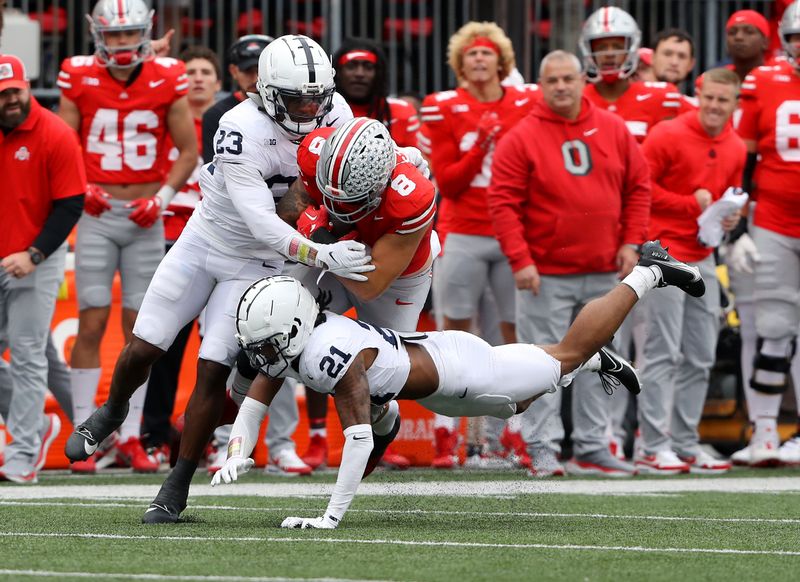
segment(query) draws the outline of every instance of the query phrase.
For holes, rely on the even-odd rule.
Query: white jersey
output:
[[[291,141],[283,130],[250,98],[223,114],[214,138],[215,155],[212,162],[204,166],[200,173],[201,200],[189,223],[190,226],[219,244],[250,256],[267,260],[284,259],[280,251],[286,236],[290,236],[294,229],[279,219],[275,213],[276,204],[299,174],[296,156],[299,144]],[[323,120],[323,125],[339,127],[354,116],[343,97],[335,93],[333,99],[333,109]]]
[[[373,404],[383,404],[395,398],[404,386],[410,371],[410,361],[408,353],[397,332],[374,326],[326,311],[326,321],[314,329],[300,357],[294,364],[297,370],[290,366],[280,377],[291,376],[317,391],[328,394],[334,394],[336,384],[343,378],[358,353],[365,349],[374,348],[378,351],[377,357],[366,372],[370,390],[370,398]]]

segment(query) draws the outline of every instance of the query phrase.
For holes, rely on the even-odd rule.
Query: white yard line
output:
[[[43,578],[70,578],[104,579],[145,580],[191,581],[210,582],[291,582],[313,581],[328,582],[367,582],[350,579],[330,578],[306,578],[272,577],[228,576],[218,575],[173,575],[138,573],[81,572],[68,572],[27,569],[23,570],[13,569],[0,569],[0,575],[22,576]]]
[[[358,496],[484,496],[532,494],[568,494],[605,495],[704,492],[759,493],[800,492],[800,477],[748,477],[742,478],[592,480],[573,480],[455,481],[363,483],[358,488]],[[77,484],[69,485],[0,486],[0,500],[21,499],[74,498],[116,498],[153,499],[161,485],[95,485]],[[251,496],[268,497],[329,496],[334,484],[301,483],[248,483],[246,476],[243,482],[215,487],[208,485],[193,485],[191,491],[192,496]]]
[[[790,518],[731,518],[651,515],[587,513],[521,512],[452,511],[448,510],[424,510],[420,509],[404,510],[380,509],[351,509],[347,513],[410,515],[431,515],[485,517],[506,517],[580,519],[617,520],[634,520],[647,521],[721,523],[765,523],[791,525],[800,524],[800,519]],[[33,501],[0,501],[0,506],[88,507],[112,509],[125,508],[145,508],[141,502],[120,503],[116,502],[107,502]],[[192,504],[189,509],[205,511],[241,511],[271,513],[309,513],[309,507],[252,507],[241,505],[200,505]]]
[[[182,536],[136,535],[80,533],[0,532],[0,537],[101,539],[120,540],[187,542],[243,542],[337,544],[375,545],[429,547],[475,548],[486,549],[511,549],[526,550],[533,549],[579,551],[617,551],[639,553],[713,554],[800,557],[800,551],[776,550],[745,550],[729,548],[692,548],[625,546],[555,544],[512,544],[442,541],[423,541],[384,539],[332,538],[306,537],[301,534],[295,537],[268,537],[250,536],[244,537],[222,536]]]

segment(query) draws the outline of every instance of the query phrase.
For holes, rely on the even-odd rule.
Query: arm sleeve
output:
[[[652,183],[652,210],[659,214],[667,214],[690,218],[697,218],[701,213],[700,207],[695,197],[674,192],[661,185],[664,177],[671,171],[671,153],[682,153],[675,149],[675,144],[670,142],[674,137],[655,128],[642,145],[642,152],[649,166]]]
[[[301,235],[292,227],[284,222],[276,213],[275,203],[270,190],[256,168],[249,165],[228,162],[222,165],[227,190],[236,209],[255,238],[285,256],[297,261],[313,266],[315,262],[308,260],[308,252],[318,246]]]
[[[228,458],[237,457],[248,458],[257,443],[261,424],[269,409],[268,405],[246,396],[241,405],[231,430],[228,445]]]
[[[214,144],[214,138],[222,113],[219,108],[214,106],[205,112],[202,119],[202,155],[204,164],[212,161],[215,153]]]
[[[639,146],[634,137],[622,126],[620,139],[626,140],[627,148],[627,169],[623,193],[622,216],[622,243],[631,244],[641,244],[647,240],[648,229],[651,209],[651,179],[650,170]]]
[[[525,149],[518,139],[518,133],[511,131],[499,143],[493,159],[491,184],[487,192],[488,207],[495,233],[503,252],[509,260],[512,270],[516,272],[525,267],[534,264],[525,235],[523,223],[523,212],[530,196],[529,189],[529,177],[532,172],[532,163],[526,158]]]
[[[61,198],[53,201],[53,207],[40,233],[31,245],[38,249],[47,257],[60,247],[80,218],[83,209],[84,199],[84,193],[66,198]]]
[[[360,483],[373,447],[372,430],[370,424],[360,424],[348,427],[344,431],[345,443],[343,448],[341,462],[336,481],[325,515],[331,517],[334,521],[339,522],[350,505]]]

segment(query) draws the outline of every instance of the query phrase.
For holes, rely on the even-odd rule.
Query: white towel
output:
[[[716,247],[721,244],[724,233],[721,223],[725,218],[738,211],[747,203],[749,195],[740,188],[736,187],[729,187],[720,199],[707,207],[698,218],[697,222],[699,227],[698,240],[701,244],[707,247]]]

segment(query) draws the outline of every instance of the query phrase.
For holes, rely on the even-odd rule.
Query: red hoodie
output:
[[[746,145],[729,124],[720,135],[711,138],[702,127],[699,120],[697,111],[685,113],[673,120],[663,122],[655,126],[644,142],[642,149],[651,169],[652,189],[652,208],[649,238],[660,239],[662,244],[669,247],[670,254],[680,261],[694,262],[702,260],[712,253],[713,249],[702,246],[697,242],[698,229],[697,220],[702,211],[694,195],[695,189],[704,188],[711,192],[714,201],[718,200],[729,186],[740,186],[746,155]]]
[[[650,207],[650,183],[648,167],[635,140],[619,116],[599,109],[583,96],[580,115],[574,120],[568,120],[556,114],[542,101],[499,142],[493,161],[491,183],[488,194],[489,209],[496,235],[515,272],[533,263],[542,275],[563,275],[612,272],[617,270],[616,255],[622,243],[639,244],[645,241]]]

